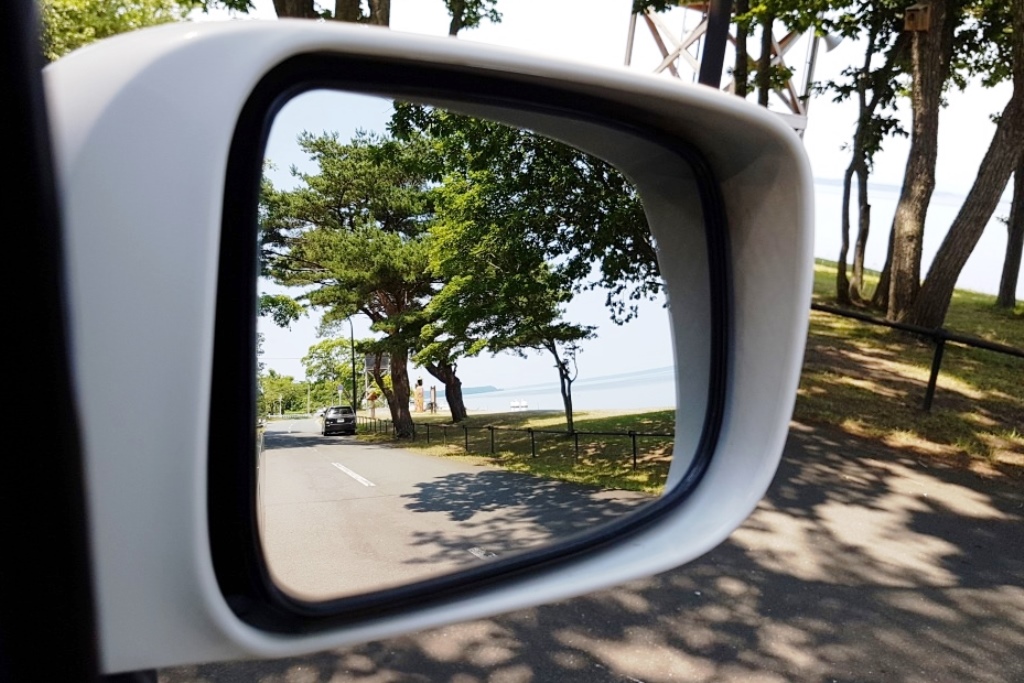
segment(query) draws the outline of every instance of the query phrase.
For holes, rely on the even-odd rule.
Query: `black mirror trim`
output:
[[[18,209],[17,230],[10,231],[13,247],[21,253],[33,254],[33,295],[16,298],[11,315],[24,325],[25,333],[16,335],[11,355],[19,365],[32,368],[34,377],[27,391],[30,404],[48,408],[31,411],[18,426],[28,434],[45,435],[36,452],[8,451],[0,510],[5,522],[5,561],[0,596],[0,680],[32,680],[43,676],[54,680],[89,681],[99,678],[98,646],[84,451],[76,399],[69,318],[66,229],[62,222],[51,131],[42,74],[41,25],[37,3],[7,2],[0,4],[0,86],[4,94],[5,117],[14,132],[5,145],[5,158],[18,170],[6,192]],[[42,663],[36,649],[42,641],[57,645],[60,655]]]
[[[464,598],[495,583],[512,581],[529,571],[564,564],[643,529],[686,500],[699,483],[715,451],[725,409],[731,318],[731,277],[726,213],[721,191],[708,163],[694,146],[661,128],[661,123],[652,116],[597,97],[589,97],[518,79],[516,75],[473,67],[428,65],[396,58],[387,60],[318,53],[292,57],[268,72],[253,91],[239,117],[230,148],[225,185],[220,248],[209,427],[207,506],[212,560],[218,584],[230,607],[241,620],[259,629],[284,634],[313,633]],[[258,252],[255,232],[263,156],[273,119],[288,100],[300,93],[320,86],[395,97],[444,99],[528,110],[584,120],[644,138],[674,151],[693,168],[703,208],[708,253],[711,302],[711,365],[707,409],[697,452],[682,480],[673,489],[635,514],[548,546],[461,571],[394,588],[318,602],[301,601],[278,588],[268,573],[256,524],[255,411],[256,383],[256,300],[253,289],[258,273]]]

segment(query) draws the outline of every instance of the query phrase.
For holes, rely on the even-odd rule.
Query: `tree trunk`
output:
[[[849,249],[850,225],[850,200],[852,180],[859,151],[855,143],[854,157],[844,174],[843,187],[841,225],[841,247],[837,262],[836,279],[836,298],[839,303],[846,304],[850,303],[849,291],[851,286],[847,276],[847,257]]]
[[[880,17],[880,23],[873,23],[870,29],[862,67],[857,75],[856,89],[859,108],[859,115],[853,141],[853,157],[851,163],[857,178],[858,186],[858,233],[854,248],[853,272],[849,287],[849,297],[852,302],[863,303],[865,298],[864,269],[866,247],[870,233],[871,207],[868,198],[868,183],[871,163],[880,146],[874,143],[869,150],[866,140],[874,133],[873,127],[879,124],[874,115],[879,106],[892,100],[895,95],[893,81],[908,41],[906,33],[899,35],[889,50],[883,67],[875,72],[871,72],[871,64],[878,50],[878,39],[883,21]],[[879,307],[884,308],[887,301],[888,281],[886,274],[885,286],[876,290],[876,296],[885,299]],[[892,256],[892,241],[890,240],[885,269],[887,274]],[[870,100],[866,94],[871,89]]]
[[[758,98],[758,105],[768,108],[771,88],[773,32],[774,16],[766,15],[762,21],[761,52],[759,56],[757,76]]]
[[[572,403],[571,386],[575,378],[573,374],[570,370],[567,361],[563,360],[558,352],[557,345],[554,341],[545,344],[545,348],[550,352],[556,362],[556,368],[559,374],[560,393],[562,398],[566,421],[567,433],[571,435],[574,431],[573,407]]]
[[[466,419],[467,415],[461,388],[462,381],[457,377],[454,365],[447,363],[429,363],[423,366],[430,374],[444,384],[446,401],[449,407],[453,422],[460,422]]]
[[[407,351],[392,352],[390,354],[390,362],[391,388],[386,387],[380,365],[379,358],[371,372],[377,385],[388,401],[388,407],[394,424],[396,436],[400,438],[411,438],[414,434],[414,427],[409,407],[410,399],[410,386],[407,369],[408,355]]]
[[[871,61],[875,51],[877,32],[873,26],[868,37],[863,67],[856,73],[856,90],[859,113],[853,140],[851,161],[844,177],[842,216],[842,255],[843,275],[842,280],[837,280],[837,297],[842,302],[849,303],[853,300],[860,302],[862,298],[861,292],[863,285],[863,250],[866,243],[865,217],[867,164],[864,140],[868,130],[873,123],[874,110],[880,98],[878,93],[874,91],[870,105],[867,99],[867,85],[866,80],[870,73]],[[858,181],[858,233],[854,258],[854,274],[852,283],[845,277],[845,258],[849,243],[850,224],[849,211],[852,177],[855,173]]]
[[[749,23],[736,22],[735,49],[735,60],[733,77],[734,81],[734,94],[741,98],[745,99],[748,93],[748,69],[749,59],[747,47],[747,40],[749,32]],[[749,12],[749,0],[735,0],[735,13],[738,16]]]
[[[938,251],[916,301],[908,316],[912,323],[927,327],[940,327],[944,320],[959,275],[992,216],[1001,195],[1024,152],[1024,37],[1016,32],[1024,30],[1024,16],[1019,16],[1014,21],[1013,55],[1014,59],[1014,90],[1001,115],[994,135],[969,193]],[[1024,0],[1016,0],[1016,8],[1020,15],[1024,15]]]
[[[871,306],[879,310],[883,311],[887,310],[890,287],[890,278],[894,247],[895,233],[893,228],[890,228],[886,258],[881,272],[879,281],[871,300]]]
[[[451,0],[449,4],[449,10],[451,14],[448,36],[456,36],[463,26],[464,22],[466,6],[465,0]]]
[[[315,11],[314,0],[273,0],[275,11],[278,17],[303,18],[318,18],[319,14]]]
[[[864,267],[866,247],[870,231],[871,207],[868,201],[868,171],[866,165],[862,163],[857,169],[859,210],[858,234],[855,244],[853,266],[853,273],[849,291],[851,300],[858,303],[862,303],[864,299]]]
[[[465,420],[468,414],[464,402],[461,380],[453,374],[452,381],[445,384],[445,390],[446,402],[448,403],[453,422],[460,422]]]
[[[566,430],[569,435],[573,434],[575,430],[574,428],[573,405],[572,401],[571,386],[573,380],[565,370],[560,365],[559,372],[560,389],[566,420]]]
[[[334,19],[339,21],[353,23],[360,22],[363,18],[361,7],[361,0],[336,0],[335,6]]]
[[[997,306],[1010,309],[1015,308],[1015,292],[1020,272],[1022,253],[1024,249],[1024,154],[1017,158],[1014,182],[1014,191],[1008,225],[1008,237],[1006,253],[997,301]],[[1024,0],[1012,0],[1012,7],[1013,24],[1012,28],[1013,72],[1014,94],[1024,89]]]
[[[1024,245],[1024,157],[1022,155],[1014,172],[1014,190],[1009,221],[1007,225],[1008,235],[1007,245],[1002,274],[996,306],[1011,310],[1016,307],[1016,287],[1019,279]]]
[[[911,42],[912,82],[911,100],[913,117],[910,149],[902,189],[893,222],[894,239],[890,275],[887,319],[902,322],[909,314],[919,293],[924,225],[935,184],[935,166],[937,155],[937,139],[942,90],[949,73],[952,50],[952,35],[958,16],[948,11],[944,0],[931,0],[931,30],[914,32]]]
[[[390,22],[390,16],[391,0],[369,0],[369,7],[370,11],[368,19],[368,23],[372,25],[383,26],[389,26]]]

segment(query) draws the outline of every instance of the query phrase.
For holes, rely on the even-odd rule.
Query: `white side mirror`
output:
[[[103,668],[110,672],[220,659],[282,656],[383,637],[565,598],[681,565],[716,546],[751,513],[776,471],[794,402],[803,350],[812,277],[812,195],[809,169],[798,137],[771,114],[729,95],[630,72],[559,63],[447,39],[431,39],[344,25],[283,21],[168,26],[102,42],[49,66],[46,79],[66,228],[75,381],[84,437]],[[614,523],[494,562],[396,587],[319,602],[297,600],[274,584],[263,561],[257,530],[253,430],[257,202],[264,146],[274,114],[291,95],[318,86],[426,103],[536,131],[608,161],[636,183],[657,246],[672,322],[678,391],[675,454],[666,491],[656,502]]]

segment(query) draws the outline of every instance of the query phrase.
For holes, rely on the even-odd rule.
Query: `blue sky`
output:
[[[504,45],[564,59],[580,60],[603,66],[621,66],[625,58],[630,0],[502,0],[497,4],[505,19],[499,24],[465,32],[459,39]],[[951,92],[941,118],[941,134],[937,172],[937,194],[929,216],[925,242],[925,268],[971,183],[994,128],[989,116],[1000,111],[1011,93],[1008,84],[991,90],[971,85],[965,93]],[[600,325],[599,339],[587,344],[581,358],[581,374],[593,376],[643,370],[672,364],[665,314],[658,304],[649,305],[637,321],[622,328],[609,324],[603,308],[603,295],[598,294],[575,301],[569,311],[577,322]],[[849,161],[844,148],[853,130],[856,113],[854,107],[819,96],[812,100],[805,144],[818,183],[816,195],[818,207],[816,255],[835,260],[838,252],[839,189],[836,184]],[[868,266],[879,267],[884,256],[885,238],[902,178],[908,144],[902,139],[889,140],[877,159],[873,180],[873,238],[868,251]],[[464,361],[462,367],[465,385],[516,386],[554,380],[550,359],[538,356],[526,360],[510,357]],[[979,291],[994,292],[998,284],[1006,233],[1003,226],[992,221],[958,284]],[[282,172],[302,159],[290,156],[281,142],[302,130],[343,129],[326,116],[329,109],[313,104],[281,113],[268,154]],[[301,379],[303,373],[297,359],[314,340],[315,322],[305,319],[288,334],[267,328],[266,364]],[[445,36],[448,19],[440,0],[393,0],[392,30]],[[846,41],[830,53],[822,50],[815,77],[820,80],[837,75],[839,70],[862,59],[859,45]],[[651,72],[660,59],[645,28],[637,31],[632,68]],[[665,19],[682,32],[684,19],[692,27],[698,16],[677,9]],[[256,0],[256,17],[274,18],[271,0]],[[805,48],[798,44],[790,53],[790,65],[802,69]],[[375,118],[374,104],[359,110],[363,122]],[[996,215],[1009,214],[1009,192]],[[356,335],[366,332],[366,323],[356,319]],[[213,19],[224,18],[223,13],[214,13]]]

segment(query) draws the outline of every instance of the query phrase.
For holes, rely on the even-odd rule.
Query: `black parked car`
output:
[[[352,435],[356,434],[356,421],[355,412],[351,406],[332,406],[325,410],[322,419],[322,435],[325,436],[338,433]]]

